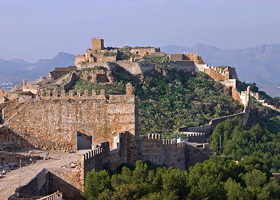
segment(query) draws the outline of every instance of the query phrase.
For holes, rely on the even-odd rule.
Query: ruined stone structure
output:
[[[75,66],[77,66],[80,64],[78,63],[82,63],[89,62],[87,63],[106,62],[112,62],[116,61],[117,56],[119,53],[118,49],[108,50],[104,49],[104,40],[102,39],[92,39],[92,49],[87,49],[86,53],[83,55],[78,55],[75,60]],[[106,54],[107,52],[107,56]]]
[[[8,92],[1,89],[0,90],[0,104],[6,102],[10,100],[16,99],[18,96],[17,94],[12,94]]]
[[[160,48],[146,47],[136,47],[131,49],[129,53],[131,57],[131,60],[117,60],[117,57],[121,54],[117,48],[108,50],[104,46],[104,40],[100,39],[92,39],[92,49],[88,49],[84,55],[79,55],[76,57],[75,64],[78,70],[86,68],[92,68],[96,66],[102,66],[110,70],[114,70],[115,66],[120,66],[128,71],[133,74],[142,74],[147,71],[155,69],[155,64],[136,62],[133,61],[137,59],[140,61],[142,57],[146,55],[157,55],[161,56],[166,55],[165,53],[160,51]],[[198,66],[204,65],[204,60],[196,53],[186,53],[182,54],[168,54],[169,58],[170,58],[169,62],[162,63],[171,67],[176,67],[186,71],[195,73],[195,72],[199,71]]]
[[[205,67],[203,72],[207,74],[216,81],[221,81],[222,84],[227,88],[229,96],[230,96],[234,99],[239,101],[239,102],[245,106],[247,105],[249,101],[250,91],[242,91],[241,93],[237,91],[236,87],[236,83],[238,80],[237,74],[235,68],[233,67],[227,67],[223,68],[219,67]]]
[[[81,71],[77,72],[79,77],[83,79],[88,82],[97,83],[107,83],[111,84],[115,83],[114,76],[113,78],[112,71],[110,70],[98,69],[94,69],[89,71],[90,70]]]
[[[65,67],[55,67],[55,69],[49,72],[49,77],[54,79],[55,80],[57,79],[66,73],[67,73],[75,69],[77,67],[75,66],[68,66],[67,68]]]
[[[140,57],[142,57],[146,55],[162,55],[163,52],[160,52],[160,48],[146,47],[139,47],[137,48],[138,47],[131,49],[130,52],[131,53],[135,55],[139,58]]]
[[[204,61],[202,57],[197,55],[199,54],[198,53],[186,52],[183,54],[178,54],[180,53],[173,54],[169,54],[170,61],[182,61],[187,60],[192,61],[197,64],[204,64]]]

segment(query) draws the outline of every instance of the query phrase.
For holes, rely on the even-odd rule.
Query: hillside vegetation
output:
[[[152,170],[145,164],[138,160],[135,167],[123,167],[121,171],[112,175],[106,170],[98,172],[94,170],[87,174],[85,181],[85,189],[84,196],[87,200],[96,199],[141,199],[168,200],[191,199],[231,199],[229,200],[242,199],[250,200],[259,199],[279,199],[280,191],[280,185],[270,174],[264,163],[253,157],[247,157],[237,164],[234,160],[218,157],[212,157],[202,163],[198,163],[193,167],[182,171],[179,169],[159,167],[156,169]]]
[[[83,93],[84,90],[98,90],[105,89],[107,94],[125,94],[125,86],[129,81],[134,87],[134,93],[139,99],[140,134],[151,132],[158,133],[170,133],[175,131],[180,127],[184,125],[195,126],[208,123],[211,119],[237,113],[242,112],[243,106],[239,102],[235,101],[227,95],[223,93],[223,86],[218,82],[214,82],[212,79],[202,72],[194,74],[189,74],[176,68],[171,68],[167,66],[158,65],[156,70],[150,71],[141,75],[133,75],[121,68],[116,68],[112,73],[117,81],[115,85],[109,84],[93,84],[80,79],[76,82],[72,89],[75,94],[78,89]]]
[[[280,132],[273,133],[266,129],[261,128],[259,124],[249,127],[243,127],[241,118],[235,118],[233,119],[229,119],[224,122],[220,123],[214,130],[212,134],[210,143],[213,150],[219,154],[222,154],[235,160],[242,160],[246,156],[253,156],[259,158],[267,167],[272,172],[280,172],[280,157],[279,153],[280,149]],[[220,149],[219,143],[219,139],[220,135],[222,140],[222,148]],[[280,120],[277,118],[275,118],[276,123],[280,124]]]

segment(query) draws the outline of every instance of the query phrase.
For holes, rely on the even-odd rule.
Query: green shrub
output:
[[[104,170],[97,173],[95,170],[87,174],[85,181],[85,187],[84,198],[89,199],[163,199],[169,200],[190,199],[275,199],[279,199],[280,191],[280,185],[272,176],[267,169],[264,163],[254,157],[245,157],[236,164],[235,160],[219,157],[211,157],[210,159],[191,167],[187,170],[183,170],[165,167],[151,163],[143,163],[137,160],[135,169],[130,169],[124,166],[119,174],[115,174],[110,177],[109,173]]]
[[[31,96],[34,95],[32,92],[28,91],[26,92],[20,92],[20,95],[27,95]]]
[[[106,51],[103,55],[104,56],[116,56],[117,54],[118,53]]]

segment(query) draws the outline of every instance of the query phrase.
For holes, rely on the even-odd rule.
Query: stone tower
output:
[[[104,48],[104,40],[102,39],[92,39],[92,50],[103,50]]]
[[[126,84],[126,95],[133,95],[133,87],[131,83],[127,83],[129,84]]]

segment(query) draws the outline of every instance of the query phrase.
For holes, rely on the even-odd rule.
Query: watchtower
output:
[[[92,50],[103,50],[104,48],[104,40],[102,39],[92,39]]]

